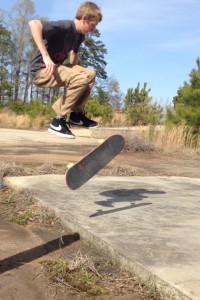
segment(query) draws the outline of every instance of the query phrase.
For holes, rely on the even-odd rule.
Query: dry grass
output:
[[[103,257],[98,261],[94,258],[87,255],[83,255],[79,250],[72,259],[68,259],[50,260],[42,261],[43,269],[50,283],[58,287],[66,287],[71,290],[72,294],[70,295],[76,295],[80,297],[75,299],[88,299],[89,297],[101,299],[125,299],[125,295],[127,295],[127,299],[160,299],[158,294],[147,291],[145,287],[139,283],[133,275],[127,272],[120,271],[116,274],[113,273],[114,265],[109,261]]]
[[[0,160],[0,182],[3,182],[3,177],[10,176],[16,176],[31,175],[31,173],[24,170],[24,168],[18,165],[17,165],[13,162],[5,162]]]
[[[4,111],[0,113],[0,124],[2,127],[17,128],[30,128],[31,124],[31,120],[29,116],[27,115],[17,115],[13,112],[4,110]]]
[[[11,161],[4,161],[0,160],[0,182],[2,182],[4,177],[9,176],[23,176],[49,174],[55,174],[56,172],[56,170],[53,164],[42,164],[42,165],[29,168],[26,168],[20,165],[18,165]]]
[[[200,136],[197,134],[193,134],[192,129],[186,126],[176,126],[172,127],[160,126],[156,126],[154,127],[148,127],[147,130],[142,131],[141,137],[146,143],[150,143],[157,149],[162,152],[167,153],[175,153],[177,152],[181,154],[183,152],[188,155],[194,156],[200,154]]]
[[[190,130],[187,126],[175,126],[171,127],[161,126],[138,126],[134,128],[134,137],[130,138],[130,134],[127,134],[126,138],[128,142],[129,148],[134,147],[133,151],[145,151],[145,152],[157,150],[164,153],[176,153],[183,154],[189,157],[199,155],[200,151],[200,136],[198,133],[194,135],[191,128]],[[42,116],[38,116],[34,119],[27,115],[17,115],[13,112],[5,109],[0,112],[0,126],[9,128],[28,129],[32,128],[38,130],[43,128],[47,126],[48,122],[46,118]],[[110,125],[108,126],[112,127],[127,127],[127,131],[129,131],[124,113],[115,113],[115,114]],[[94,119],[101,123],[101,119],[99,118]]]
[[[67,287],[71,290],[75,291],[79,293],[83,292],[86,295],[94,296],[107,294],[108,290],[100,283],[99,278],[101,276],[95,268],[93,260],[87,256],[83,256],[79,251],[73,261],[68,261],[65,259],[60,259],[56,261],[42,261],[45,272],[49,278],[51,282],[58,285]],[[77,261],[77,255],[80,256]],[[72,268],[72,263],[75,264]]]
[[[108,126],[112,127],[126,127],[128,132],[124,131],[124,134],[127,141],[127,146],[131,151],[136,152],[146,152],[159,151],[164,153],[168,153],[175,154],[178,150],[178,153],[191,157],[192,156],[198,156],[200,153],[200,137],[199,133],[194,134],[192,129],[185,125],[175,126],[168,127],[163,125],[153,126],[139,126],[129,127],[127,122],[126,117],[123,113],[115,113],[115,114],[110,125]],[[130,134],[130,129],[134,129],[133,133]],[[100,117],[96,121],[101,122]]]
[[[97,122],[106,126],[108,125],[110,127],[127,126],[127,122],[126,115],[122,113],[114,113],[112,120],[107,123],[104,124],[102,118],[103,117],[96,117],[94,118],[96,122]]]
[[[122,113],[115,113],[113,118],[111,122],[111,126],[127,126],[127,122],[126,115]]]
[[[37,118],[32,118],[28,115],[27,114],[21,115],[17,115],[13,112],[5,109],[4,110],[0,112],[0,126],[9,128],[26,129],[32,128],[34,129],[38,129],[38,130],[45,127],[47,124],[46,117],[40,116],[35,117]]]
[[[33,193],[29,191],[24,189],[12,190],[6,187],[0,190],[0,197],[1,213],[5,215],[6,214],[8,219],[12,222],[22,225],[32,224],[50,226],[48,227],[53,227],[57,226],[57,228],[61,226],[60,220],[54,211],[47,207],[41,206],[35,198]]]

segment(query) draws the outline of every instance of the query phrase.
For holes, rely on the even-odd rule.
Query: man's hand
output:
[[[45,55],[44,57],[43,55],[43,59],[45,66],[46,70],[45,71],[46,76],[50,76],[53,75],[55,69],[55,65],[53,61],[51,59],[49,55]]]
[[[78,61],[78,54],[76,53],[72,50],[70,52],[70,64],[77,65]]]

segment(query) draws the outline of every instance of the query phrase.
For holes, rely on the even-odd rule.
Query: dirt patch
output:
[[[0,207],[1,211],[0,220],[0,227],[3,234],[1,237],[1,248],[0,271],[1,281],[0,285],[1,289],[1,299],[7,300],[9,299],[34,300],[39,299],[43,300],[50,299],[62,300],[67,299],[142,299],[146,300],[155,299],[155,294],[150,293],[132,274],[122,271],[107,257],[80,238],[79,234],[71,232],[62,226],[59,220],[52,211],[38,205],[31,193],[24,191],[13,191],[5,187],[0,190]],[[23,215],[27,216],[26,222],[22,223],[21,220]],[[10,246],[8,240],[13,244]]]
[[[98,175],[105,176],[150,176],[154,175],[163,176],[179,176],[184,177],[199,178],[200,161],[199,159],[179,158],[172,155],[165,155],[154,152],[136,152],[124,151],[103,169]],[[43,154],[40,154],[29,157],[29,161],[27,164],[26,158],[24,163],[21,163],[21,158],[16,157],[12,162],[10,159],[2,159],[0,155],[0,178],[7,176],[35,175],[40,174],[63,174],[66,172],[68,163],[74,163],[83,157],[89,149],[82,147],[82,152],[74,154],[69,156],[63,160],[59,153],[49,154],[49,159],[50,163],[45,163],[41,164],[40,162],[43,158]]]

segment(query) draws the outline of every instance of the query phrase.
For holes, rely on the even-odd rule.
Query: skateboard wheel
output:
[[[104,139],[101,139],[97,141],[99,142],[97,143],[102,144],[104,141]]]
[[[69,169],[75,164],[73,163],[69,163],[67,166],[68,170]]]

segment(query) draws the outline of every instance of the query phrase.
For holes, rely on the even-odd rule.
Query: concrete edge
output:
[[[90,129],[90,137],[95,138],[107,138],[111,135],[116,134],[120,134],[126,138],[131,138],[137,136],[141,136],[144,132],[148,132],[148,131],[150,128],[150,126],[143,126],[119,127],[101,127],[100,125],[100,127],[92,129]],[[163,127],[160,126],[157,126],[157,130],[159,130]]]
[[[91,245],[98,250],[100,249],[103,253],[111,258],[120,268],[120,269],[128,271],[135,275],[141,284],[143,284],[153,293],[157,294],[160,300],[192,300],[184,294],[179,290],[173,286],[172,286],[151,272],[143,266],[136,262],[126,258],[122,253],[111,246],[110,244],[103,240],[99,240],[96,236],[85,229],[81,227],[82,226],[69,217],[66,220],[66,215],[64,219],[61,212],[60,214],[54,206],[50,206],[43,202],[41,198],[36,195],[35,193],[30,190],[33,194],[33,196],[39,204],[48,209],[54,211],[55,215],[60,219],[62,225],[68,229],[72,231],[76,232]],[[23,188],[20,188],[9,180],[9,177],[3,179],[6,185],[16,190],[23,190]],[[26,189],[27,191],[30,189]]]
[[[126,138],[131,138],[134,136],[141,136],[142,133],[147,132],[149,131],[151,126],[141,126],[121,127],[102,127],[100,126],[96,128],[84,129],[86,128],[78,128],[75,126],[73,127],[72,125],[72,130],[78,138],[79,137],[83,137],[98,138],[105,138],[105,139],[114,134],[120,134]],[[156,130],[162,130],[163,126],[159,125],[161,126],[155,126],[156,128]]]

